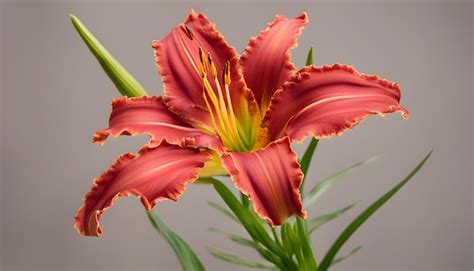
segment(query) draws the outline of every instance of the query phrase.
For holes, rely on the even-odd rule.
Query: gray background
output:
[[[379,161],[354,171],[309,210],[311,217],[359,201],[358,208],[314,234],[313,239],[319,259],[351,218],[401,179],[432,147],[435,151],[433,157],[416,178],[355,234],[343,251],[362,244],[362,250],[351,259],[336,266],[335,270],[472,270],[472,209],[472,116],[473,38],[472,3],[452,1],[439,2],[417,1],[364,2],[360,1],[288,2],[233,2],[181,3],[89,1],[85,2],[62,1],[36,2],[11,1],[2,3],[0,20],[1,143],[1,267],[5,270],[180,270],[171,248],[152,229],[138,200],[131,198],[121,199],[102,218],[105,234],[100,239],[80,237],[72,228],[72,219],[94,177],[107,168],[116,156],[125,151],[134,151],[146,141],[146,137],[122,138],[99,147],[91,143],[91,134],[107,124],[110,100],[118,94],[70,25],[68,13],[75,13],[151,93],[161,93],[160,79],[156,71],[150,43],[152,39],[159,39],[180,22],[191,8],[205,12],[218,26],[229,42],[241,52],[250,36],[255,36],[277,13],[295,17],[300,11],[307,11],[311,20],[293,53],[293,61],[300,67],[309,47],[314,44],[316,64],[341,62],[351,64],[364,73],[375,73],[400,83],[403,91],[402,103],[411,111],[411,118],[404,122],[399,115],[371,118],[352,131],[338,138],[321,141],[309,177],[311,184],[347,165],[380,153]],[[205,249],[210,246],[250,257],[256,257],[253,252],[235,246],[224,237],[206,230],[210,225],[240,233],[238,226],[207,206],[206,200],[220,201],[214,191],[207,186],[190,186],[178,203],[165,202],[156,208],[161,217],[190,243],[210,270],[242,270],[215,259]],[[301,152],[307,143],[296,148]]]

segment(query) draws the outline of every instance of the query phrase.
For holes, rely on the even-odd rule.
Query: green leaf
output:
[[[148,95],[144,89],[136,79],[113,57],[92,34],[80,20],[74,15],[70,14],[70,18],[73,25],[94,56],[95,56],[105,72],[109,77],[122,95],[130,97],[138,97]]]
[[[332,266],[348,258],[353,255],[357,252],[363,247],[360,246],[358,247],[357,247],[352,250],[347,254],[340,257],[336,258],[332,261],[331,266]]]
[[[273,269],[276,267],[269,265],[253,261],[242,259],[234,255],[229,254],[215,249],[209,248],[210,253],[221,260],[240,265],[253,268],[266,269]]]
[[[247,208],[249,208],[250,204],[248,196],[244,195],[246,194],[240,193],[241,197],[242,205]]]
[[[355,203],[350,205],[349,205],[334,212],[322,215],[307,221],[309,233],[311,233],[321,226],[327,223],[343,214],[350,209],[356,205]]]
[[[208,201],[208,204],[212,207],[228,217],[234,220],[235,221],[239,222],[238,218],[231,212],[229,210],[222,206],[214,202],[210,201]]]
[[[347,226],[330,248],[323,259],[317,271],[326,271],[330,266],[339,250],[361,225],[366,221],[382,206],[391,198],[420,170],[432,154],[432,150],[404,179],[385,194],[377,200],[366,209]]]
[[[296,233],[293,231],[292,224],[291,224],[287,222],[281,225],[281,238],[283,245],[289,256],[293,255],[301,246],[300,240],[299,239]]]
[[[269,249],[279,254],[283,254],[283,251],[276,244],[272,239],[266,230],[262,226],[255,216],[239,202],[232,192],[222,183],[216,180],[214,183],[214,186],[216,190],[228,206],[234,213],[250,235],[258,241],[265,245]]]
[[[274,256],[271,252],[264,248],[257,242],[232,233],[227,232],[216,228],[211,228],[208,230],[220,233],[226,235],[229,239],[238,244],[249,247],[254,248],[262,257],[270,262],[279,262],[279,258]]]
[[[226,186],[219,181],[215,179],[214,187],[221,197],[236,216],[251,236],[253,238],[270,248],[275,248],[275,250],[279,250],[274,242],[271,238],[267,231],[265,230],[248,209],[241,205],[237,198],[234,195]]]
[[[307,172],[311,163],[314,153],[319,142],[319,140],[315,138],[312,138],[300,162],[300,167],[304,175],[304,177],[300,187],[300,193],[303,194],[304,192],[304,184],[307,176]]]
[[[376,160],[376,157],[371,157],[371,158],[361,161],[335,173],[335,174],[324,179],[312,188],[308,194],[304,197],[303,202],[306,209],[309,206],[314,202],[322,195],[333,185],[336,183],[343,177],[352,170],[360,166],[367,164]]]
[[[169,244],[173,249],[184,271],[201,271],[205,269],[195,253],[185,241],[181,237],[176,234],[164,224],[161,220],[153,211],[149,211],[147,214],[152,224],[159,233],[166,239]]]
[[[309,169],[310,164],[316,148],[318,144],[319,140],[313,138],[307,148],[302,158],[300,163],[301,165],[301,169],[304,174],[306,174],[308,169]]]
[[[231,240],[236,243],[241,245],[254,248],[255,246],[255,241],[251,240],[235,234],[231,233],[215,228],[210,227],[209,230],[215,232],[220,233],[224,235]]]
[[[303,195],[304,191],[304,182],[306,178],[309,167],[315,151],[318,144],[319,140],[313,137],[310,142],[300,162],[300,166],[304,176],[303,180],[300,186],[300,194]],[[312,65],[314,63],[313,50],[313,46],[312,48],[311,46],[306,59],[306,66]]]

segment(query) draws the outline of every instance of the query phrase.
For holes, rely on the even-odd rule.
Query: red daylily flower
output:
[[[99,217],[119,196],[137,195],[148,211],[158,202],[165,199],[177,200],[187,185],[201,176],[229,174],[238,190],[250,197],[257,214],[273,226],[282,224],[291,215],[306,216],[298,189],[303,177],[295,152],[291,148],[290,141],[301,141],[308,136],[323,138],[336,136],[353,127],[370,115],[383,115],[397,111],[406,119],[409,113],[400,105],[400,90],[398,84],[377,77],[360,74],[350,66],[339,64],[319,67],[309,66],[297,70],[290,60],[290,50],[297,46],[297,40],[308,20],[305,12],[291,20],[279,15],[256,37],[251,39],[243,54],[239,56],[205,16],[191,11],[183,23],[174,28],[164,39],[152,43],[158,68],[164,83],[164,97],[117,98],[113,101],[109,127],[94,134],[94,142],[103,144],[108,136],[147,134],[151,136],[150,142],[135,155],[128,153],[119,157],[108,170],[95,180],[75,218],[75,227],[81,234],[99,236],[102,231],[99,224]]]

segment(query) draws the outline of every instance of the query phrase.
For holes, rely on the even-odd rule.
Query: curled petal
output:
[[[295,214],[305,219],[306,213],[303,209],[301,198],[299,192],[299,187],[302,181],[303,175],[298,164],[296,154],[291,150],[289,137],[285,137],[271,143],[267,147],[253,152],[243,153],[237,153],[233,152],[225,154],[222,158],[223,164],[230,174],[235,185],[241,192],[249,196],[253,203],[253,207],[258,215],[269,222],[271,226],[281,225],[289,217]]]
[[[199,49],[201,48],[204,58],[209,53],[218,73],[217,78],[222,78],[222,72],[225,63],[229,60],[231,82],[230,91],[235,110],[243,108],[246,110],[237,110],[236,114],[248,114],[249,107],[252,114],[257,112],[258,108],[251,91],[247,87],[242,77],[235,49],[226,43],[223,36],[215,29],[215,25],[203,14],[191,11],[183,23],[174,28],[166,37],[159,41],[153,41],[152,45],[158,69],[161,75],[164,85],[164,95],[165,101],[170,110],[200,126],[211,127],[211,120],[203,96],[203,86],[200,67],[201,63]],[[211,84],[216,92],[215,84],[211,80]]]
[[[146,210],[151,210],[157,202],[166,199],[176,201],[184,190],[186,185],[196,179],[199,171],[210,158],[208,154],[192,148],[182,148],[164,143],[154,148],[146,147],[141,150],[138,155],[127,153],[121,156],[112,164],[110,168],[99,177],[95,179],[91,190],[87,193],[83,205],[78,211],[74,219],[74,226],[81,235],[98,236],[103,232],[98,221],[104,211],[111,207],[118,197],[133,195],[139,197]]]
[[[161,97],[151,96],[145,96],[143,97],[131,98],[123,97],[114,99],[112,103],[112,111],[109,121],[109,128],[99,131],[94,134],[93,141],[99,144],[103,144],[109,135],[116,137],[123,135],[128,135],[147,134],[151,136],[151,142],[150,146],[157,146],[164,140],[169,143],[181,146],[202,147],[217,149],[221,149],[219,139],[215,136],[207,134],[183,121],[176,115],[168,110],[162,101]]]
[[[276,16],[273,22],[270,23],[266,29],[259,33],[257,37],[251,39],[240,60],[244,75],[245,80],[249,88],[253,91],[255,98],[260,106],[261,112],[265,112],[271,98],[276,90],[296,72],[296,68],[291,61],[291,56],[290,49],[297,47],[297,40],[308,21],[306,13],[303,13],[292,19],[288,19],[283,16]]]
[[[336,136],[352,128],[370,115],[383,115],[397,111],[401,113],[404,118],[408,118],[408,112],[399,104],[400,98],[400,92],[399,85],[380,78],[374,75],[370,76],[359,73],[350,66],[339,64],[319,67],[309,66],[304,68],[275,93],[270,106],[261,125],[267,129],[272,138],[277,138],[287,135],[293,140],[300,141],[310,135],[319,138],[331,137]]]

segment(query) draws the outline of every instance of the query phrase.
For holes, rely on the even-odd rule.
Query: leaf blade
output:
[[[340,249],[359,227],[366,221],[382,206],[391,198],[413,177],[423,166],[430,157],[433,151],[430,151],[425,157],[404,179],[378,199],[367,208],[349,224],[336,240],[326,254],[321,263],[317,271],[326,271],[330,266],[336,255]]]
[[[378,157],[373,157],[360,161],[347,167],[324,179],[314,186],[303,199],[303,203],[306,208],[312,204],[322,195],[333,185],[337,183],[343,177],[347,174],[354,169],[358,167],[375,161]]]
[[[322,215],[314,218],[307,221],[308,225],[308,230],[310,234],[318,228],[327,223],[340,216],[349,210],[356,205],[355,203],[350,205],[349,205],[333,212]]]
[[[340,257],[336,258],[331,262],[331,266],[332,266],[350,257],[360,250],[362,247],[363,246],[359,246],[353,249],[348,253]]]
[[[272,269],[275,267],[266,264],[254,261],[246,260],[231,254],[226,253],[212,248],[208,248],[209,252],[214,256],[224,261],[248,267],[262,269]]]
[[[208,205],[212,207],[221,213],[228,217],[237,222],[239,222],[238,218],[231,212],[229,210],[215,202],[209,201],[208,200]]]
[[[254,247],[255,242],[251,240],[236,234],[228,232],[215,228],[212,227],[208,229],[213,232],[219,233],[224,235],[232,241],[240,245],[250,247]]]
[[[195,253],[191,248],[181,237],[176,234],[164,224],[158,216],[152,211],[148,211],[147,214],[152,224],[155,228],[165,239],[173,249],[184,271],[204,271],[205,269],[203,265]]]

